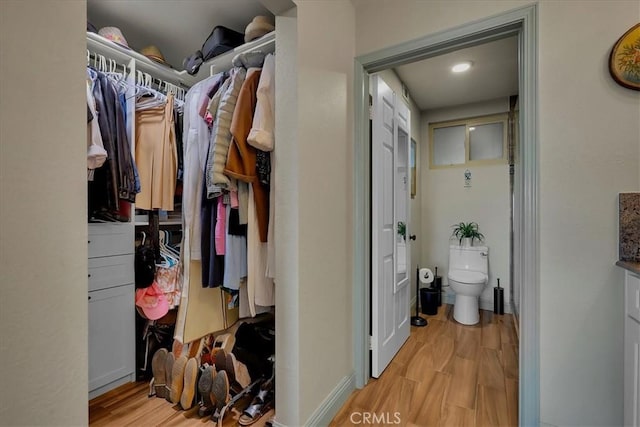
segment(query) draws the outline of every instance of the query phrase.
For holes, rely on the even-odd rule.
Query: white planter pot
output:
[[[462,238],[462,241],[461,246],[464,247],[469,247],[473,246],[472,243],[472,238],[468,237],[466,238]]]

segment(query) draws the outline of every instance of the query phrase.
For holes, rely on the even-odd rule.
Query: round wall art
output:
[[[625,87],[636,90],[640,90],[640,23],[634,26],[625,33],[615,44],[612,49],[609,60],[609,69],[612,76],[616,82]]]

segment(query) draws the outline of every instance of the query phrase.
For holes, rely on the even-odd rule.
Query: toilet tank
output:
[[[465,247],[454,245],[450,245],[449,264],[449,269],[476,271],[481,273],[488,274],[488,261],[489,249],[485,246],[479,246]]]

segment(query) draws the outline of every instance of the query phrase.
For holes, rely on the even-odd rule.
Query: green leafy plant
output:
[[[398,224],[397,233],[403,237],[403,240],[406,240],[406,225],[403,221],[399,221]]]
[[[458,239],[458,240],[461,245],[464,238],[471,238],[472,245],[475,238],[480,241],[484,241],[484,235],[479,232],[479,225],[475,222],[470,222],[466,223],[461,221],[460,223],[452,225],[453,229],[452,236]]]

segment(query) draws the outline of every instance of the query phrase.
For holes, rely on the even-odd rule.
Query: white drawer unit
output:
[[[624,354],[624,426],[640,427],[640,276],[626,270],[625,277],[625,289]]]
[[[88,258],[92,258],[118,255],[134,253],[134,228],[132,223],[123,223],[121,224],[90,224],[88,232]]]
[[[131,255],[113,256],[88,259],[88,271],[89,291],[93,291],[112,287],[130,284],[134,283],[134,257]]]
[[[134,228],[133,223],[116,223],[112,224],[89,224],[88,233],[88,270],[89,362],[89,400],[125,383],[135,380],[135,325]]]
[[[90,399],[127,382],[134,381],[135,365],[135,315],[134,298],[135,292],[134,285],[130,284],[97,291],[89,292],[89,389],[89,395]]]

